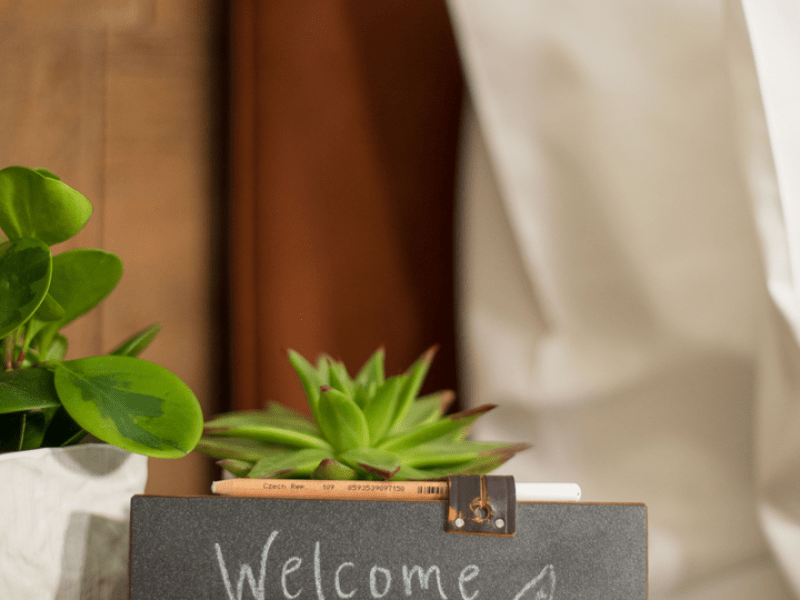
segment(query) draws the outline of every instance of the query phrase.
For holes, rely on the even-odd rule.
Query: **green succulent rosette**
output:
[[[197,450],[218,459],[221,466],[236,476],[254,478],[404,480],[441,480],[452,474],[483,474],[495,469],[528,445],[468,440],[467,434],[471,424],[495,406],[487,405],[449,415],[446,411],[456,396],[447,390],[419,397],[419,393],[434,356],[435,349],[428,350],[401,375],[386,377],[384,371],[384,349],[378,349],[355,375],[351,376],[343,363],[323,354],[314,365],[292,349],[287,353],[305,391],[312,418],[308,418],[277,403],[269,403],[264,410],[240,411],[223,414],[207,422]]]

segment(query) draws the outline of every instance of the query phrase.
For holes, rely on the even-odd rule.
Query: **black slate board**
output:
[[[330,600],[349,599],[546,600],[645,600],[647,596],[647,540],[646,507],[641,504],[550,503],[518,503],[517,508],[517,533],[513,538],[445,533],[446,503],[263,499],[220,497],[178,498],[135,496],[131,505],[131,600]]]

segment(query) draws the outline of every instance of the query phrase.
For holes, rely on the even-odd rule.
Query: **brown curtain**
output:
[[[430,345],[441,346],[426,383],[428,389],[457,388],[452,251],[455,164],[462,82],[453,36],[444,1],[368,0],[236,0],[232,3],[231,158],[231,220],[232,408],[255,408],[272,399],[304,410],[304,396],[284,352],[291,347],[310,359],[323,351],[342,359],[355,371],[380,344],[386,346],[388,374],[400,372]]]

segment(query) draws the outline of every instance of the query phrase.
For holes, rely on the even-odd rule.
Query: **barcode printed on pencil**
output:
[[[418,493],[435,494],[439,494],[444,492],[446,490],[441,486],[418,486]]]

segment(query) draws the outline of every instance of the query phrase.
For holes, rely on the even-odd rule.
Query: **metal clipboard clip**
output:
[[[445,530],[450,533],[456,533],[486,535],[509,537],[516,533],[516,488],[513,476],[479,475],[453,475],[448,478],[449,482],[449,505]]]

